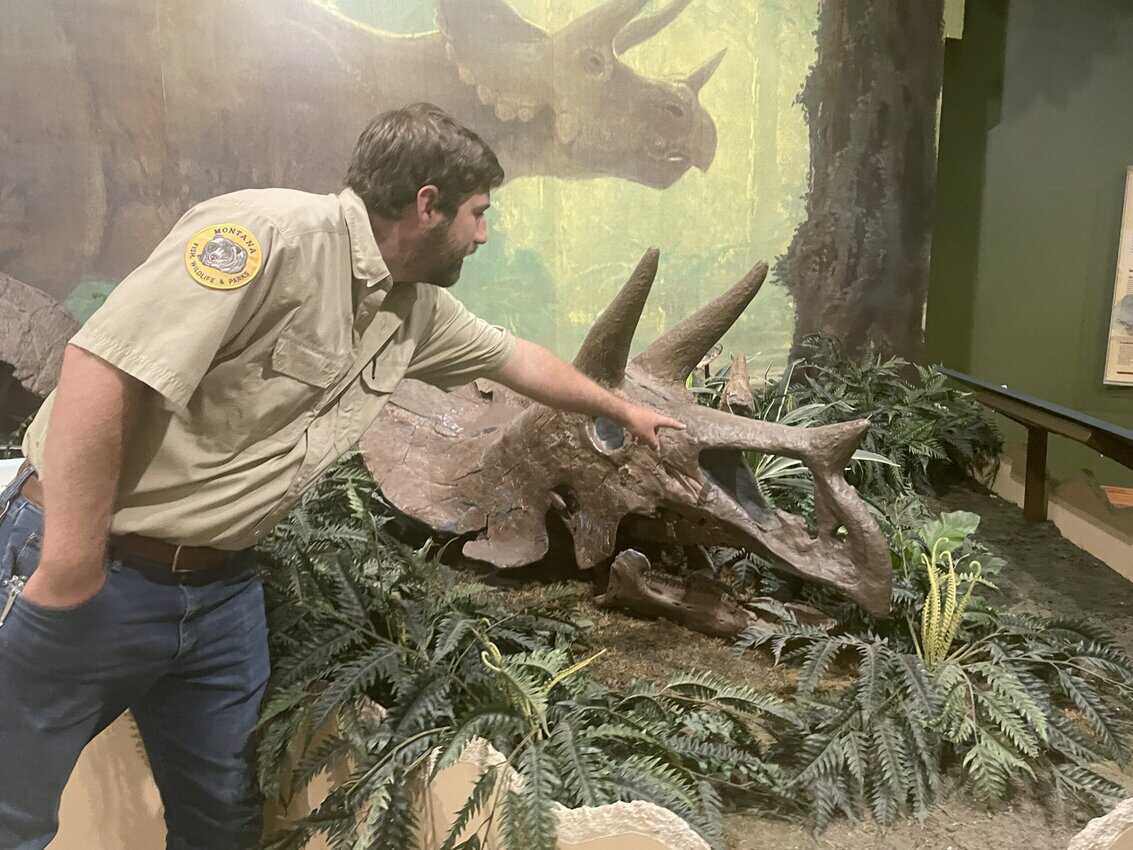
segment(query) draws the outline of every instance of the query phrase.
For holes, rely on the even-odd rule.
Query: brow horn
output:
[[[607,2],[583,14],[566,25],[561,32],[569,32],[573,34],[585,34],[596,41],[607,41],[612,43],[622,29],[640,13],[648,0],[607,0]]]
[[[629,22],[617,35],[614,40],[614,49],[616,54],[621,54],[654,36],[664,28],[673,22],[690,4],[691,0],[673,0],[663,9],[655,13],[638,18]]]
[[[598,382],[614,386],[622,382],[633,336],[656,275],[659,259],[659,250],[651,247],[643,256],[631,276],[618,294],[597,319],[584,340],[574,360],[575,367]]]
[[[759,262],[732,288],[666,332],[633,360],[634,364],[659,379],[683,383],[702,358],[735,322],[758,292],[766,277],[768,270],[767,263]]]

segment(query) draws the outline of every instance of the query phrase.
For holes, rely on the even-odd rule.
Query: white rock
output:
[[[1067,850],[1133,850],[1133,797],[1123,801],[1108,814],[1090,821],[1085,828],[1070,843]]]

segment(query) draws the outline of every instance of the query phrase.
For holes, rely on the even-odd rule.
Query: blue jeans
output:
[[[196,587],[157,583],[121,560],[107,560],[107,584],[90,600],[70,609],[46,609],[21,597],[17,590],[38,565],[43,516],[36,506],[17,495],[23,475],[0,494],[0,610],[13,601],[0,627],[0,849],[42,850],[56,833],[61,792],[84,746],[128,708],[137,721],[164,804],[169,850],[241,850],[258,846],[262,828],[262,803],[255,783],[252,736],[270,669],[262,586],[251,565],[213,583]]]

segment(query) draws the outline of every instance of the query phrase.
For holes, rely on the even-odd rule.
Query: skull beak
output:
[[[703,111],[692,153],[692,163],[699,169],[706,172],[714,161],[717,147],[717,131],[713,119],[707,113]]]

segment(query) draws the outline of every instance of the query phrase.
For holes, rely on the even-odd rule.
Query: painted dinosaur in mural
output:
[[[47,0],[8,5],[0,32],[0,270],[61,300],[85,277],[118,281],[140,262],[189,205],[235,189],[278,185],[318,192],[338,190],[355,136],[376,112],[413,101],[432,101],[478,132],[498,153],[509,177],[544,175],[568,178],[611,176],[661,189],[671,185],[693,166],[707,170],[716,153],[716,126],[697,98],[723,56],[718,53],[697,70],[660,80],[635,73],[618,57],[648,40],[678,16],[692,0],[673,0],[652,14],[641,15],[647,0],[606,0],[553,33],[524,20],[505,0],[437,0],[437,30],[413,35],[390,34],[352,20],[321,0],[157,0],[142,5],[131,0]]]
[[[553,527],[566,528],[576,565],[583,570],[605,569],[623,541],[643,540],[685,546],[733,546],[761,553],[802,578],[836,587],[874,615],[888,612],[892,574],[887,543],[864,502],[842,475],[869,422],[862,420],[815,428],[793,428],[695,404],[685,380],[754,298],[768,271],[762,262],[732,288],[666,332],[630,361],[630,345],[657,270],[658,252],[651,249],[588,333],[573,363],[579,370],[624,396],[684,421],[687,430],[663,432],[660,453],[631,440],[614,421],[554,410],[483,379],[450,393],[413,380],[404,380],[359,446],[385,498],[398,510],[440,534],[463,538],[462,554],[505,571],[539,563],[549,555]],[[642,557],[617,558],[605,599],[652,614],[663,613],[712,633],[735,633],[747,620],[719,594],[692,586],[678,591],[643,580]],[[803,518],[772,508],[762,496],[742,455],[746,449],[801,459],[814,475],[816,528],[813,534]],[[747,387],[729,387],[738,404]]]

